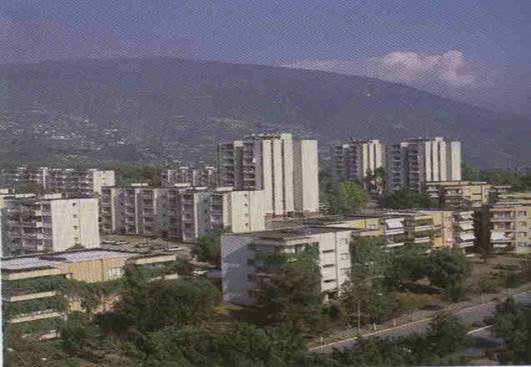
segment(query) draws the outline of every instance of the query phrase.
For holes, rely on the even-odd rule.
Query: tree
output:
[[[299,354],[306,352],[304,340],[292,332],[283,329],[271,328],[260,328],[254,325],[243,323],[232,323],[220,330],[213,330],[205,328],[165,328],[150,334],[148,354],[142,365],[149,366],[245,366],[288,367]]]
[[[369,192],[373,193],[380,194],[384,191],[386,185],[386,181],[387,175],[385,170],[383,167],[379,167],[372,171],[367,169],[365,180],[364,178],[365,185]]]
[[[366,207],[370,198],[369,194],[362,186],[355,182],[349,181],[333,182],[325,182],[323,189],[324,193],[323,199],[325,205],[331,214],[346,214],[351,213],[360,208]]]
[[[512,298],[508,298],[506,301],[496,306],[496,311],[493,317],[489,322],[493,323],[495,335],[504,340],[504,350],[499,356],[501,364],[531,364],[531,310],[523,305],[518,303]]]
[[[407,281],[414,282],[423,278],[426,274],[426,263],[428,259],[425,248],[421,246],[417,246],[413,247],[407,247],[394,251],[392,257],[391,255],[384,273],[385,280],[385,284],[392,287],[400,287]]]
[[[427,276],[431,284],[446,290],[461,286],[463,281],[469,276],[471,271],[470,266],[466,259],[465,255],[460,252],[449,249],[441,249],[433,252],[429,257],[426,269]]]
[[[472,165],[467,163],[463,163],[462,166],[462,179],[466,181],[477,181],[481,180],[481,174],[480,170],[476,167]]]
[[[322,320],[322,308],[321,303],[322,297],[320,289],[321,283],[320,269],[318,263],[318,249],[310,246],[294,254],[287,255],[283,254],[262,254],[259,260],[268,274],[262,279],[258,280],[260,289],[257,295],[257,302],[267,317],[270,323],[303,333],[307,333],[319,327]]]
[[[218,267],[222,266],[221,265],[221,251],[220,240],[222,231],[217,231],[217,232],[203,236],[199,238],[197,246],[194,248],[193,252],[197,257],[199,261],[208,262]]]
[[[159,329],[166,326],[179,326],[197,322],[207,317],[219,301],[219,292],[208,279],[179,279],[175,281],[156,280],[148,282],[132,268],[126,272],[125,279],[126,286],[115,308],[118,315],[131,328],[137,329],[142,333]]]
[[[344,314],[348,316],[351,323],[361,324],[362,321],[368,321],[377,322],[381,321],[387,317],[392,313],[392,306],[389,300],[388,293],[383,281],[383,276],[389,264],[389,256],[383,249],[383,241],[379,239],[369,238],[360,238],[352,242],[351,249],[351,260],[352,266],[350,278],[341,288],[340,304]]]
[[[463,322],[456,316],[447,312],[439,312],[430,323],[426,337],[427,340],[434,353],[440,357],[450,354],[462,348],[466,345],[467,330]]]
[[[97,347],[97,343],[99,335],[94,325],[89,324],[88,318],[86,314],[79,312],[73,312],[68,315],[67,321],[60,327],[59,332],[63,349],[70,354],[78,356],[88,356],[92,355],[93,350]]]
[[[436,208],[439,206],[437,202],[429,197],[427,194],[414,192],[406,188],[401,188],[385,195],[379,200],[380,207],[394,209],[424,208]]]

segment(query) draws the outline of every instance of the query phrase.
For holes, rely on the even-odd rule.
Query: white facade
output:
[[[368,173],[374,173],[376,169],[385,167],[385,145],[375,138],[374,140],[353,140],[347,143],[337,145],[333,146],[331,151],[332,163],[332,170],[334,179],[339,180],[359,181],[363,185]]]
[[[443,181],[461,181],[461,143],[457,141],[448,141],[441,137],[429,138],[410,139],[400,143],[392,145],[388,151],[388,176],[387,181],[389,190],[396,189],[402,187],[406,187],[414,191],[421,191],[426,182]]]
[[[336,294],[339,290],[341,285],[349,278],[351,266],[350,251],[349,245],[352,231],[347,229],[307,227],[297,227],[278,230],[251,233],[233,234],[225,234],[221,238],[223,299],[228,302],[239,304],[250,305],[256,302],[256,295],[264,272],[262,263],[257,254],[275,252],[287,254],[296,252],[299,248],[307,246],[315,246],[319,252],[318,260],[321,271],[321,291],[330,294]]]
[[[6,172],[2,172],[2,178],[5,183],[9,185],[34,185],[42,191],[63,193],[68,196],[79,196],[88,197],[101,194],[102,187],[115,185],[115,172],[111,170],[87,169],[57,168],[40,167],[36,168],[20,167]]]
[[[218,145],[218,162],[219,186],[231,186],[238,190],[264,190],[265,209],[267,213],[273,216],[285,216],[291,213],[318,212],[319,205],[317,145],[316,140],[309,140],[293,141],[291,134],[251,135],[239,140],[229,143],[223,143]]]
[[[185,166],[182,166],[177,168],[166,168],[161,171],[161,182],[162,186],[169,187],[176,185],[174,184],[183,183],[190,184],[191,186],[210,187],[216,186],[217,182],[217,171],[215,167],[207,166],[198,168]]]
[[[55,198],[53,199],[15,199],[6,201],[4,211],[6,226],[5,246],[9,247],[10,252],[27,252],[62,251],[77,246],[88,248],[100,247],[98,219],[98,200],[94,198],[67,199]]]
[[[217,230],[230,230],[234,232],[241,232],[261,230],[265,229],[265,217],[263,191],[234,191],[230,188],[220,188],[213,190],[183,186],[156,188],[138,185],[125,187],[103,188],[101,200],[101,229],[103,233],[120,233],[151,236],[159,236],[192,242],[205,235]]]

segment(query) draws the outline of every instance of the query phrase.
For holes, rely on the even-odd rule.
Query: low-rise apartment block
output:
[[[74,247],[94,248],[100,246],[98,219],[98,200],[94,198],[75,198],[65,199],[59,194],[45,196],[41,198],[11,199],[6,200],[2,212],[3,221],[5,225],[5,235],[2,240],[3,244],[4,254],[61,251]]]
[[[215,187],[217,184],[217,171],[215,167],[210,166],[198,167],[181,166],[177,168],[166,168],[161,171],[161,182],[162,186],[171,187],[176,185],[174,184],[188,184],[192,186],[207,187]]]
[[[480,232],[482,246],[494,248],[494,250],[507,251],[511,251],[517,253],[527,253],[531,252],[531,192],[522,192],[518,193],[512,193],[498,194],[497,201],[483,207],[480,214],[481,231]]]
[[[477,208],[487,204],[493,189],[492,185],[486,182],[476,181],[439,181],[435,182],[426,182],[424,188],[429,197],[437,201],[443,208]]]
[[[388,169],[387,181],[388,189],[392,190],[405,187],[418,192],[422,191],[427,182],[438,181],[461,181],[461,143],[458,141],[450,141],[440,137],[424,138],[409,139],[400,143],[391,145],[387,152],[387,171]]]
[[[158,236],[188,242],[194,242],[200,237],[218,230],[223,230],[235,232],[245,232],[265,229],[265,217],[263,191],[235,191],[230,188],[219,188],[212,190],[205,188],[192,188],[186,185],[156,188],[145,185],[136,185],[125,187],[107,187],[102,190],[101,205],[101,231],[106,234],[117,233],[150,236]]]
[[[318,254],[318,261],[321,272],[321,291],[332,297],[338,293],[341,285],[349,278],[351,264],[349,247],[351,236],[351,230],[343,228],[309,227],[297,227],[269,231],[234,234],[223,234],[221,240],[222,262],[223,297],[225,301],[238,304],[251,305],[257,301],[257,292],[260,292],[262,282],[266,280],[275,271],[264,259],[270,254],[281,254],[290,255],[313,247]]]
[[[68,196],[82,197],[89,197],[101,194],[102,187],[115,185],[115,172],[111,170],[87,169],[59,168],[37,167],[39,168],[19,167],[12,170],[7,170],[2,172],[2,179],[5,185],[12,186],[22,185],[35,186],[35,188],[44,192],[49,192],[62,193]]]
[[[26,334],[31,334],[47,337],[56,337],[56,329],[59,322],[67,318],[68,311],[82,311],[80,300],[76,294],[67,294],[63,292],[65,282],[74,281],[90,283],[101,282],[106,282],[118,279],[123,275],[125,265],[130,264],[158,271],[160,278],[172,279],[178,275],[165,271],[164,265],[173,262],[177,257],[173,254],[146,254],[124,251],[95,249],[89,250],[62,252],[44,255],[36,255],[11,258],[2,258],[1,266],[2,286],[2,314],[8,325],[7,330],[13,330]],[[102,299],[101,303],[95,311],[104,311],[110,308],[116,297],[113,293]]]

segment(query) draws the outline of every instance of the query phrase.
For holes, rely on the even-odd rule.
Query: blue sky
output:
[[[114,0],[2,0],[0,6],[0,56],[0,63],[40,61],[46,59],[159,55],[319,69],[374,77],[407,84],[479,105],[531,115],[531,0],[396,1],[236,0],[224,1],[132,0],[128,1]]]

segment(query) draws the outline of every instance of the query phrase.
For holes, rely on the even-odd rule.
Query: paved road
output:
[[[387,329],[380,330],[369,334],[365,334],[364,337],[372,336],[385,337],[396,337],[425,332],[432,318],[421,320]],[[477,322],[482,322],[487,317],[493,315],[497,302],[493,301],[460,310],[454,313],[461,318],[467,325]],[[334,348],[339,349],[351,347],[356,343],[356,337],[320,346],[309,349],[312,351],[323,353],[331,352]],[[525,304],[531,304],[531,291],[527,291],[517,294],[511,296],[517,300]],[[475,332],[480,333],[485,329],[480,328]],[[470,334],[474,334],[473,330]]]

